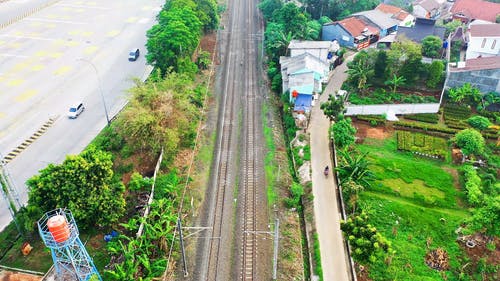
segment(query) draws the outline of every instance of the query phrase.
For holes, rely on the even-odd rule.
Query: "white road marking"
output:
[[[89,23],[85,22],[80,22],[65,20],[46,19],[42,18],[26,18],[23,20],[31,21],[46,22],[57,23],[61,23],[77,25],[86,25]]]
[[[147,23],[151,20],[148,18],[143,18],[139,20],[138,23],[143,24]]]
[[[24,55],[20,55],[5,53],[0,53],[0,56],[10,57],[23,58],[27,58],[29,57]]]
[[[56,4],[56,6],[70,7],[75,8],[87,8],[94,9],[107,10],[111,10],[111,8],[101,7],[96,6],[82,5],[81,5],[61,4],[63,3],[59,4]]]
[[[44,38],[40,37],[24,36],[18,36],[6,34],[0,34],[1,37],[10,37],[20,39],[31,39],[35,40],[50,41],[54,41],[57,39]]]

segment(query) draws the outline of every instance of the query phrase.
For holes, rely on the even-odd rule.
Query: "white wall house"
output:
[[[500,24],[471,24],[467,35],[468,39],[468,45],[466,53],[466,59],[472,59],[480,57],[485,57],[500,56]]]
[[[421,0],[414,3],[413,4],[413,15],[418,18],[428,18],[432,19],[437,17],[438,15],[439,17],[441,5],[435,0]]]

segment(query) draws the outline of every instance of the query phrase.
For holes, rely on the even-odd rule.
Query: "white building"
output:
[[[415,17],[433,19],[439,16],[440,14],[441,5],[435,0],[421,0],[414,3],[413,4],[413,12],[412,12]]]
[[[466,59],[472,59],[480,57],[485,57],[500,56],[500,24],[471,24],[467,35],[468,41],[468,45],[466,53]]]

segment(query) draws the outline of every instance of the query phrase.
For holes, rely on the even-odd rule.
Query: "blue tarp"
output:
[[[309,112],[311,107],[312,97],[312,95],[304,94],[299,93],[295,101],[294,107],[294,111],[298,111]]]

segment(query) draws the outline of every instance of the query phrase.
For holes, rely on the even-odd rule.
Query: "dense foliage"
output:
[[[474,154],[479,155],[484,152],[485,145],[485,141],[481,133],[474,129],[466,129],[457,133],[454,138],[454,141],[459,148],[460,148],[465,155],[469,155]]]
[[[190,60],[192,54],[198,46],[202,29],[208,31],[215,28],[218,23],[218,19],[216,2],[211,0],[200,0],[196,1],[188,0],[174,0],[167,2],[158,16],[158,24],[154,25],[147,33],[148,40],[146,45],[148,52],[146,56],[147,62],[159,69],[162,75],[165,75],[171,67],[174,71],[188,72],[192,75],[197,69]]]
[[[28,203],[30,214],[34,220],[38,219],[42,213],[58,208],[67,208],[72,211],[73,215],[81,228],[89,228],[93,226],[108,226],[116,222],[123,214],[125,209],[124,188],[121,183],[112,181],[113,175],[111,154],[98,150],[93,145],[78,155],[69,155],[61,165],[50,164],[26,182],[30,190]]]
[[[437,36],[431,35],[429,35],[422,40],[422,52],[423,56],[429,57],[432,58],[436,58],[440,55],[440,51],[442,50],[443,41]]]
[[[336,146],[340,149],[342,149],[351,145],[354,144],[355,139],[356,129],[352,124],[351,118],[342,118],[334,123],[329,129],[330,136],[334,141]]]

